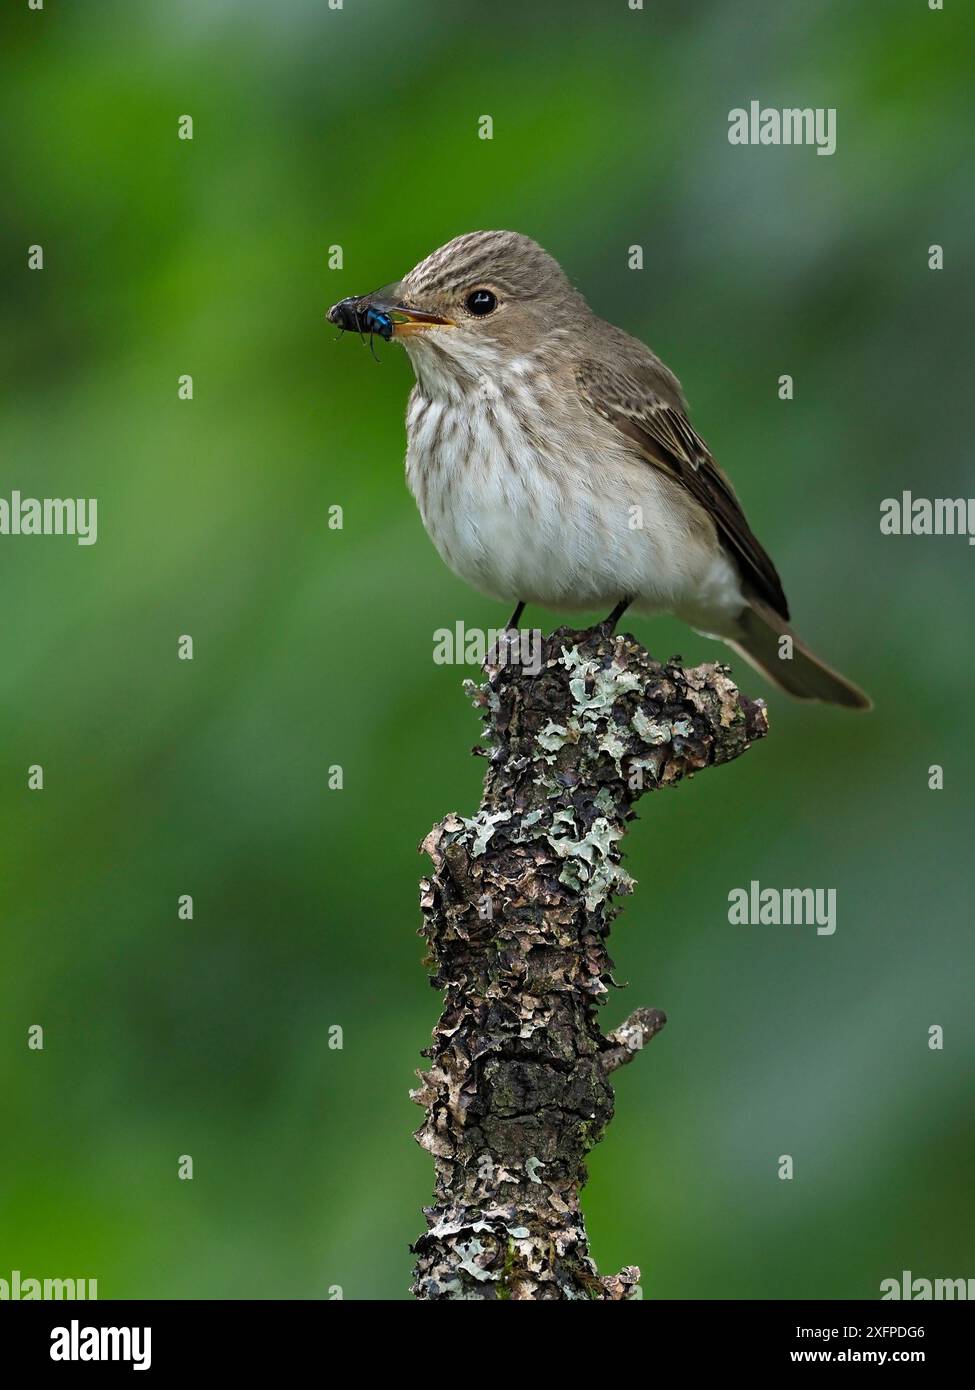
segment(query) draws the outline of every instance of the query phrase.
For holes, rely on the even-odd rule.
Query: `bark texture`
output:
[[[421,1299],[618,1300],[633,1296],[639,1269],[601,1277],[590,1257],[579,1194],[586,1180],[585,1158],[614,1114],[611,1072],[633,1058],[667,1021],[659,1010],[641,1008],[605,1037],[596,1016],[612,980],[607,944],[615,896],[632,892],[632,881],[620,865],[619,844],[639,796],[739,755],[768,731],[765,704],[742,697],[723,666],[711,663],[691,669],[656,662],[634,639],[598,628],[583,632],[562,628],[543,640],[528,667],[516,634],[506,634],[485,664],[486,684],[469,687],[486,723],[485,747],[474,751],[490,759],[480,810],[471,818],[450,814],[431,831],[421,847],[433,860],[433,874],[421,882],[422,929],[444,1005],[414,1098],[427,1112],[416,1138],[435,1157],[435,1204],[425,1210],[429,1229],[416,1241],[414,1294]]]

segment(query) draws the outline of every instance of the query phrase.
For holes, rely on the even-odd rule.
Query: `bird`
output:
[[[625,612],[674,615],[699,633],[719,639],[789,695],[859,710],[872,707],[863,691],[812,653],[791,628],[789,608],[776,567],[753,533],[730,482],[693,426],[679,379],[645,343],[597,316],[556,259],[526,234],[499,230],[466,232],[433,251],[399,281],[334,304],[326,316],[333,325],[402,343],[416,376],[406,410],[406,476],[427,533],[448,568],[487,597],[517,605],[507,627],[516,628],[528,603],[559,613],[612,609],[604,623],[612,633]]]

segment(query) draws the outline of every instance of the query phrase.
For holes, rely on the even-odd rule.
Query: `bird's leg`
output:
[[[601,623],[598,626],[607,630],[608,634],[612,634],[620,620],[632,601],[631,597],[620,601],[614,608],[607,618]]]
[[[511,617],[506,625],[506,630],[510,630],[516,628],[526,605],[524,601],[519,601]]]

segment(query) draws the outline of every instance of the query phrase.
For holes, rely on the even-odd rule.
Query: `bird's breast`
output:
[[[552,586],[553,552],[565,517],[573,504],[557,434],[551,434],[539,413],[521,393],[492,391],[483,386],[462,401],[431,399],[415,391],[408,414],[407,477],[427,531],[445,562],[468,583],[499,599],[524,592],[534,598]]]
[[[545,388],[516,381],[500,390],[485,385],[463,397],[439,399],[414,388],[407,413],[407,479],[426,529],[447,566],[480,591],[506,601],[525,600],[557,609],[611,608],[623,595],[642,595],[648,606],[667,608],[694,558],[694,546],[688,544],[690,520],[673,489],[599,420]]]

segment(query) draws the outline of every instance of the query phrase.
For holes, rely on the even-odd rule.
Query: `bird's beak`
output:
[[[379,326],[385,318],[392,329],[388,336],[402,337],[423,332],[433,327],[454,326],[452,320],[405,301],[397,283],[357,298],[351,297],[333,306],[327,313],[327,320],[342,328],[369,331],[374,324],[380,332]]]
[[[421,309],[403,304],[389,306],[385,311],[393,321],[393,337],[407,336],[425,331],[433,327],[455,326],[452,320]]]

